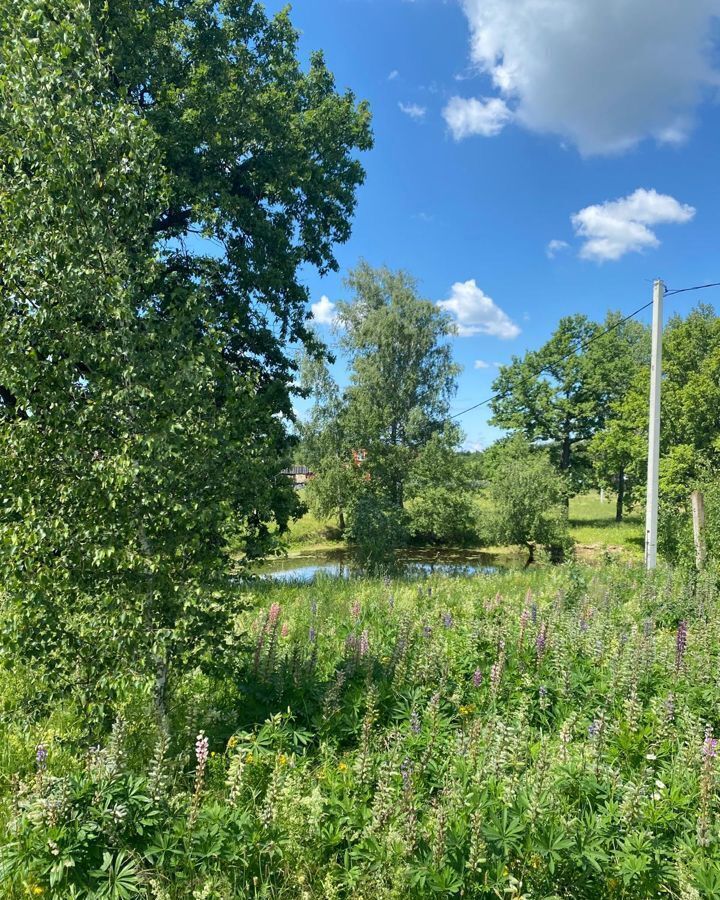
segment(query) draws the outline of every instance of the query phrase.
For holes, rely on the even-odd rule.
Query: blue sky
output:
[[[543,343],[561,316],[579,311],[601,319],[609,308],[630,312],[651,298],[651,280],[659,276],[672,288],[720,280],[720,180],[718,176],[720,129],[715,43],[720,0],[546,0],[540,18],[536,0],[299,0],[291,11],[304,55],[321,48],[340,88],[348,87],[371,104],[376,148],[363,157],[368,179],[360,192],[352,239],[337,251],[342,271],[324,279],[309,271],[305,277],[314,303],[344,299],[343,273],[360,259],[409,270],[418,278],[423,295],[435,301],[453,301],[445,308],[459,316],[464,335],[453,339],[456,359],[463,367],[453,413],[489,396],[496,365]],[[487,407],[462,418],[467,446],[486,445],[498,434],[487,425]],[[690,293],[667,302],[668,314],[687,311],[701,297]],[[331,328],[320,322],[319,332],[331,342]],[[284,5],[274,0],[265,4],[271,13]],[[562,242],[554,254],[547,249],[551,241]],[[335,373],[343,381],[342,359]]]

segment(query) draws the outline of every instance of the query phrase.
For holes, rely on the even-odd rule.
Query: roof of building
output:
[[[301,465],[296,466],[292,466],[282,470],[281,474],[288,475],[308,475],[312,474],[310,469],[308,467]]]

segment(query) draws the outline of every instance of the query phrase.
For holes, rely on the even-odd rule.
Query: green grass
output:
[[[570,502],[569,521],[571,536],[578,546],[578,553],[583,556],[595,556],[607,552],[619,552],[636,557],[642,555],[644,527],[641,509],[626,515],[621,523],[615,522],[615,496],[610,494],[602,504],[599,493],[591,492],[572,498]],[[335,520],[320,521],[310,511],[300,519],[292,523],[288,536],[288,551],[290,556],[310,554],[343,547]],[[480,512],[486,512],[491,507],[485,498],[478,496],[475,504]],[[493,552],[507,552],[513,548],[486,547],[472,549],[483,549]]]
[[[641,555],[643,550],[644,529],[642,511],[635,510],[632,514],[626,514],[622,522],[615,522],[615,495],[609,495],[605,503],[600,503],[600,496],[597,491],[571,498],[569,514],[570,533],[581,551],[584,549],[592,551],[620,550],[633,555]]]

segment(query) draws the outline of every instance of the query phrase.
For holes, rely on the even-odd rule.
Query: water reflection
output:
[[[485,553],[416,551],[398,556],[394,573],[408,577],[423,578],[435,573],[451,576],[490,575],[513,567],[514,560]],[[319,577],[344,578],[363,576],[363,572],[354,565],[351,556],[344,551],[337,551],[332,553],[310,555],[301,557],[278,559],[266,564],[257,574],[269,580],[310,582]]]

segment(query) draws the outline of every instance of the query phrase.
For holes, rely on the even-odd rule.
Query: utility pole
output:
[[[646,570],[655,570],[657,562],[657,545],[660,431],[660,412],[662,360],[663,299],[666,285],[660,280],[656,280],[653,285],[652,354],[650,388],[649,431],[645,549]]]

